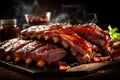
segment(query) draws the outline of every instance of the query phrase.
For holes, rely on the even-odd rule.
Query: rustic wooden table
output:
[[[120,80],[120,65],[115,66],[113,67],[114,66],[101,70],[99,70],[93,73],[83,76],[74,76],[74,73],[72,77],[70,76],[64,77],[66,76],[62,77],[61,76],[57,77],[55,76],[49,77],[45,76],[47,77],[42,77],[32,78],[29,76],[27,76],[16,71],[9,69],[8,69],[5,67],[0,67],[0,80],[109,80],[107,79],[112,80]]]

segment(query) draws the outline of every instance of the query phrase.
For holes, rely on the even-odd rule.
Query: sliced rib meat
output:
[[[37,35],[36,36],[39,40],[43,39],[47,41],[49,41],[49,40],[54,42],[55,43],[59,43],[65,48],[69,49],[74,57],[75,55],[79,63],[82,63],[84,61],[88,61],[90,60],[92,55],[92,51],[87,41],[79,36],[74,32],[70,29],[60,28],[58,29],[48,30],[37,32],[36,33]],[[37,37],[40,36],[39,38]]]
[[[15,60],[15,64],[16,63],[20,61],[25,61],[25,62],[27,65],[31,63],[32,61],[38,63],[37,65],[42,67],[45,64],[49,65],[56,62],[56,63],[66,56],[67,54],[66,50],[64,50],[64,49],[53,44],[39,41],[34,40],[30,40],[16,39],[18,40],[14,39],[10,39],[9,41],[4,44],[2,44],[0,48],[2,48],[0,49],[4,51],[5,52],[1,55],[4,56],[6,58],[7,56],[7,60],[10,56],[11,57]]]
[[[108,55],[109,54],[108,50],[109,51],[108,49],[112,42],[112,39],[110,35],[95,24],[94,23],[92,24],[91,22],[90,26],[88,23],[88,25],[84,25],[80,27],[76,26],[70,27],[67,28],[70,29],[77,33],[77,34],[85,39],[91,43],[96,45],[100,48],[102,49],[100,50],[106,51],[105,54]]]

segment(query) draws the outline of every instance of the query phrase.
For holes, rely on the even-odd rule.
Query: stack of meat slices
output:
[[[62,23],[58,24],[44,25],[32,26],[30,27],[21,31],[21,38],[17,38],[11,39],[2,43],[0,47],[0,57],[5,59],[8,61],[12,59],[14,59],[15,63],[16,63],[22,60],[28,65],[32,62],[36,62],[39,67],[43,67],[45,65],[50,65],[55,64],[60,65],[60,70],[65,70],[69,68],[70,68],[70,66],[66,64],[66,63],[71,62],[75,59],[76,62],[80,63],[94,61],[101,61],[106,60],[110,58],[110,48],[112,41],[112,39],[110,35],[99,27],[94,23],[92,23],[81,25],[80,25],[60,24]],[[96,58],[97,53],[101,53],[101,56],[97,57]],[[69,56],[68,55],[72,57],[71,59],[67,57]],[[65,59],[65,63],[63,62],[61,61]]]
[[[111,45],[113,41],[110,34],[109,34],[104,30],[99,27],[99,26],[94,23],[87,23],[82,25],[78,24],[80,25],[63,24],[59,23],[61,24],[44,25],[37,26],[33,26],[27,29],[23,29],[25,30],[21,31],[22,37],[24,39],[34,39],[53,42],[54,43],[61,44],[64,48],[69,50],[73,56],[77,59],[79,63],[86,62],[86,61],[88,62],[92,60],[93,59],[95,61],[102,61],[108,59],[111,53]],[[95,57],[96,56],[98,56],[97,52],[98,54],[99,52],[102,57]],[[105,57],[102,56],[107,56]]]

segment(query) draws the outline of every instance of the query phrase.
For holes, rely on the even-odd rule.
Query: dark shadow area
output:
[[[71,12],[67,11],[69,9],[63,9],[63,5],[72,5],[70,4],[74,5],[76,4],[80,6],[79,10],[81,13],[78,12],[78,14],[74,8],[72,12],[75,12],[77,13],[73,14],[72,17],[73,18],[75,18],[71,21],[74,22],[76,18],[83,18],[86,16],[82,14],[95,13],[97,16],[97,21],[96,21],[101,27],[106,26],[109,24],[115,26],[119,27],[120,26],[119,23],[120,23],[119,6],[117,3],[117,1],[114,1],[104,2],[104,0],[97,1],[81,0],[77,1],[79,0],[49,0],[51,1],[47,0],[1,0],[0,5],[0,19],[17,18],[18,20],[18,25],[22,26],[23,22],[24,24],[25,22],[24,14],[30,14],[39,15],[46,14],[44,13],[50,11],[52,13],[52,17],[54,17],[58,15],[60,13],[65,11],[70,14]],[[78,16],[75,15],[80,15]]]

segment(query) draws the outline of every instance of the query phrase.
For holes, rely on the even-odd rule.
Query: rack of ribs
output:
[[[52,41],[52,42],[60,44],[65,48],[69,49],[71,51],[72,55],[76,56],[77,59],[79,63],[86,61],[88,61],[92,59],[90,58],[94,56],[93,52],[98,53],[93,50],[95,49],[99,50],[102,55],[107,56],[111,54],[110,51],[111,44],[113,40],[112,39],[110,35],[94,23],[90,23],[88,24],[78,25],[62,24],[43,25],[37,26],[35,27],[33,26],[29,28],[22,31],[21,30],[22,38],[25,39],[34,39],[48,41]],[[78,56],[79,54],[79,58],[77,58]]]
[[[49,65],[53,63],[56,63],[66,56],[67,52],[62,48],[50,43],[41,42],[39,41],[29,40],[17,39],[19,38],[15,39],[14,38],[12,39],[11,39],[5,43],[1,45],[0,50],[1,54],[0,55],[5,57],[0,58],[2,59],[5,59],[7,61],[14,60],[15,63],[17,63],[21,61],[25,61],[26,65],[28,65],[33,62],[37,63],[38,68],[39,67],[43,67],[45,65]]]
[[[62,23],[58,24],[42,25],[32,26],[30,27],[21,31],[21,37],[19,38],[10,39],[10,40],[4,42],[0,47],[0,56],[8,61],[12,59],[17,63],[20,61],[25,61],[26,65],[28,65],[33,62],[36,62],[39,67],[43,67],[45,65],[49,65],[54,64],[63,65],[62,60],[66,58],[67,55],[74,57],[79,64],[89,62],[93,60],[94,61],[102,61],[110,59],[111,54],[114,53],[113,57],[114,55],[115,57],[118,53],[118,50],[116,51],[111,52],[111,46],[113,41],[111,37],[107,32],[103,30],[98,26],[94,23],[90,23],[81,25],[61,24]],[[100,53],[100,56],[98,56],[99,54],[97,53]]]

